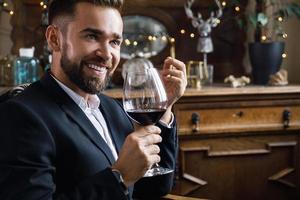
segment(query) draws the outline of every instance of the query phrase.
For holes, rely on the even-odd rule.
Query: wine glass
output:
[[[126,77],[124,81],[123,92],[123,105],[125,110],[130,118],[139,124],[143,126],[149,125],[157,123],[165,112],[167,107],[167,97],[165,89],[158,72],[154,67],[147,68],[146,67],[141,69],[127,72]],[[173,172],[173,170],[161,167],[156,163],[145,173],[144,177],[150,177],[158,175],[161,175]]]

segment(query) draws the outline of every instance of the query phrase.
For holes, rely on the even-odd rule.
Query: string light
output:
[[[240,11],[240,7],[238,6],[236,6],[235,9],[236,12],[239,12]]]
[[[162,38],[160,38],[164,41],[167,41],[167,37],[166,36],[162,36]]]
[[[126,46],[129,46],[131,43],[129,39],[125,39],[124,41]]]
[[[283,19],[280,15],[280,17],[278,17],[278,21],[281,22],[283,21]]]
[[[185,32],[185,29],[181,29],[180,32],[181,34],[185,34],[186,30]]]
[[[165,42],[169,41],[170,42],[172,43],[176,41],[175,40],[173,37],[171,37],[165,35],[161,36],[160,34],[160,36],[156,36],[150,35],[147,36],[139,35],[145,37],[147,39],[151,42],[155,42],[160,39]],[[124,38],[124,43],[126,46],[130,46],[131,45],[136,46],[138,45],[138,41],[132,40],[131,42],[130,39],[126,38],[125,40]]]
[[[285,53],[283,53],[282,56],[282,58],[287,58],[287,54]]]
[[[14,13],[13,10],[8,9],[7,6],[8,8],[8,3],[4,1],[0,0],[0,12],[3,11],[9,13],[11,15],[15,14]]]
[[[225,7],[227,3],[225,2],[227,1],[224,1],[221,3],[223,7]]]
[[[282,36],[285,40],[288,36],[287,33],[283,33],[285,34],[282,34]]]
[[[192,32],[190,35],[191,38],[194,38],[195,36],[194,32],[193,34]]]
[[[261,40],[264,41],[268,38],[264,35],[262,37],[261,35]]]

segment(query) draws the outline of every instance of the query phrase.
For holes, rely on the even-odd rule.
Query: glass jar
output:
[[[31,83],[37,81],[39,78],[39,61],[37,58],[33,57],[28,57],[22,56],[16,58],[13,63],[14,74],[13,75],[14,79],[13,84],[16,85],[27,83]]]
[[[37,58],[31,57],[23,57],[25,56],[18,57],[10,55],[0,59],[0,85],[7,86],[13,86],[27,83],[31,83],[37,81],[39,78],[40,68],[39,61]]]

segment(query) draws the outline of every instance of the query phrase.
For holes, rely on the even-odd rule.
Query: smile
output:
[[[107,71],[107,67],[100,66],[92,64],[91,64],[86,65],[90,68],[91,68],[101,73],[106,73]]]

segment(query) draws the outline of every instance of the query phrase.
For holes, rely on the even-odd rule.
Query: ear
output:
[[[49,25],[47,28],[46,33],[45,33],[48,45],[50,50],[55,51],[60,51],[61,47],[60,37],[62,37],[61,33],[58,28],[59,27],[57,27],[53,25]]]

